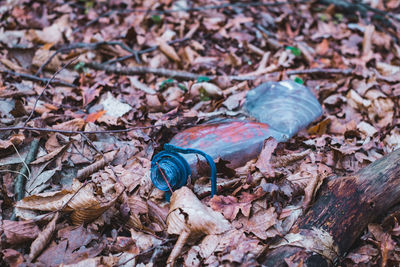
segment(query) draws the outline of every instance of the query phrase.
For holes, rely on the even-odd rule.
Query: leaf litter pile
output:
[[[351,174],[400,146],[399,113],[400,77],[400,2],[395,0],[333,1],[246,2],[169,0],[119,1],[0,1],[0,205],[0,265],[68,266],[74,264],[114,266],[187,265],[259,265],[269,248],[293,228],[297,220],[312,205],[320,186],[330,174]],[[237,169],[218,168],[218,195],[210,199],[209,176],[174,192],[169,203],[164,200],[164,193],[153,187],[150,177],[150,159],[179,131],[214,118],[230,118],[240,115],[246,92],[265,81],[278,81],[289,78],[310,88],[322,105],[325,112],[319,120],[284,144],[268,140],[258,158]],[[369,225],[346,256],[341,258],[340,266],[400,265],[400,207],[393,207],[391,211]]]

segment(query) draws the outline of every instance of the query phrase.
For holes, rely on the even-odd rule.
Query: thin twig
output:
[[[313,69],[297,70],[290,70],[286,71],[286,74],[291,75],[310,74],[339,74],[347,76],[353,75],[354,73],[353,69],[340,69],[326,68],[328,69],[320,68],[311,68]]]
[[[161,68],[154,68],[142,66],[126,67],[122,67],[111,65],[102,64],[95,62],[91,62],[93,63],[88,63],[84,66],[98,70],[104,70],[111,73],[126,75],[133,75],[151,73],[157,75],[169,77],[173,77],[179,79],[193,80],[202,77],[206,77],[210,79],[213,79],[217,77],[216,75],[209,76],[191,73],[189,72],[177,70],[173,70]],[[329,69],[313,68],[315,69],[297,70],[289,70],[285,72],[289,75],[300,74],[339,74],[348,76],[354,74],[352,69]],[[250,76],[227,76],[231,80],[236,80],[240,81],[249,80],[253,80],[263,76],[264,75]],[[275,74],[280,72],[273,72],[269,74]]]
[[[95,50],[104,45],[117,45],[119,46],[130,53],[135,53],[135,50],[134,50],[129,47],[124,43],[120,41],[99,41],[101,42],[89,43],[81,43],[83,42],[69,44],[62,47],[58,49],[42,64],[38,70],[35,75],[39,76],[42,72],[44,68],[48,65],[57,54],[67,52],[76,49],[82,49]]]
[[[159,170],[162,175],[162,176],[166,183],[172,195],[173,191],[169,182],[165,175],[163,170],[162,169],[159,165],[157,161],[156,164]]]
[[[69,87],[76,88],[77,86],[75,85],[61,80],[48,78],[42,78],[34,75],[23,73],[19,73],[7,70],[1,70],[0,68],[0,73],[5,73],[13,76],[17,76],[22,78],[25,79],[39,82],[46,83],[54,84]]]
[[[168,77],[173,77],[178,79],[191,80],[197,79],[205,76],[203,75],[195,74],[190,72],[160,68],[155,68],[143,66],[125,67],[121,67],[113,65],[109,65],[101,64],[97,62],[92,62],[90,63],[86,63],[85,66],[96,70],[104,70],[104,71],[116,74],[129,75],[145,74],[150,73],[157,75]]]
[[[0,133],[1,131],[18,130],[36,131],[43,132],[53,132],[67,134],[96,134],[117,133],[123,133],[141,129],[147,129],[151,128],[162,127],[162,125],[150,125],[152,126],[133,127],[125,129],[108,130],[86,131],[81,131],[65,130],[46,128],[39,128],[23,126],[6,127],[0,128]]]
[[[26,125],[32,117],[34,113],[38,102],[41,97],[47,89],[49,86],[52,80],[54,80],[57,75],[63,70],[66,68],[73,62],[78,58],[76,57],[70,61],[65,65],[53,74],[53,76],[49,79],[41,93],[40,93],[36,99],[31,112],[28,117],[24,123],[24,126],[26,126]]]
[[[139,64],[141,63],[140,60],[139,55],[145,54],[154,51],[158,48],[158,45],[156,45],[142,50],[136,51],[135,50],[132,54],[121,57],[104,62],[103,64],[113,64],[115,63],[124,61],[131,58],[135,57],[136,62]],[[183,42],[189,39],[190,38],[180,38],[182,39],[178,39],[167,42],[169,45],[181,42]]]

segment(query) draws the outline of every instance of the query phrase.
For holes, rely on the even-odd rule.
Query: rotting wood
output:
[[[302,218],[292,232],[285,236],[278,247],[268,252],[262,263],[266,266],[286,266],[285,259],[289,258],[293,262],[298,263],[302,262],[307,266],[329,266],[340,261],[342,257],[357,239],[368,224],[374,221],[394,205],[400,201],[400,181],[398,174],[400,170],[400,148],[357,172],[353,175],[341,177],[330,177],[327,182],[322,186],[321,191],[316,201]],[[332,261],[327,257],[315,252],[323,242],[325,250],[335,254],[335,245],[338,254],[332,257]],[[329,235],[333,240],[333,244],[329,244],[325,236],[314,238],[309,233],[318,229]],[[298,245],[304,242],[298,239],[305,240],[315,245],[314,249],[307,249]],[[299,241],[288,244],[290,239]]]

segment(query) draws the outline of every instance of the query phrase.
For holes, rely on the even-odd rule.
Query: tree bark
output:
[[[353,175],[338,178],[332,177],[323,185],[315,203],[299,222],[277,247],[268,253],[263,263],[267,266],[286,266],[285,259],[297,263],[302,263],[308,266],[329,266],[339,261],[341,256],[350,248],[368,224],[387,212],[391,207],[400,201],[400,181],[399,177],[400,169],[400,149],[399,149],[374,162]]]

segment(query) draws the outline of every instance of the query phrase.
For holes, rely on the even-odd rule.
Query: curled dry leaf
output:
[[[327,175],[321,174],[317,174],[317,175],[310,179],[309,183],[307,185],[304,190],[305,194],[304,200],[302,205],[304,210],[307,210],[309,206],[310,206],[314,199],[316,194],[317,194],[318,190],[322,184],[323,181],[326,176]]]
[[[262,150],[256,163],[256,166],[260,171],[266,178],[271,177],[275,175],[274,171],[270,162],[272,154],[279,143],[272,137],[271,137],[266,140],[265,141]]]
[[[78,225],[85,222],[86,223],[92,221],[97,218],[113,205],[118,197],[122,189],[116,188],[115,196],[108,199],[102,199],[95,195],[96,189],[94,183],[84,184],[80,183],[78,180],[74,179],[71,190],[64,190],[56,192],[50,192],[29,196],[17,202],[16,207],[21,209],[25,209],[47,211],[55,211],[59,210],[68,211],[73,211],[71,217],[73,224]]]
[[[192,85],[190,89],[190,93],[195,96],[200,95],[202,89],[203,90],[210,96],[214,96],[213,97],[222,95],[222,90],[217,86],[211,83],[205,82],[199,82],[201,83],[196,83]]]
[[[312,151],[309,149],[306,150],[301,152],[284,155],[277,157],[272,157],[271,160],[272,166],[275,168],[288,166],[289,165],[306,157]]]
[[[35,161],[31,162],[31,164],[37,164],[44,163],[48,161],[52,160],[58,155],[64,152],[68,147],[70,143],[69,143],[65,145],[55,149],[55,150],[47,154],[36,159]]]
[[[191,234],[197,235],[202,234],[220,234],[228,231],[231,227],[230,223],[219,213],[204,205],[188,187],[182,187],[181,189],[177,190],[172,194],[171,199],[170,210],[167,218],[168,234],[178,234],[180,236],[176,244],[169,257],[167,262],[172,265],[179,254],[182,248]]]
[[[104,157],[90,165],[82,169],[77,172],[77,176],[76,178],[77,180],[81,180],[86,177],[92,174],[102,168],[107,164],[113,160],[118,152],[118,150],[116,150],[104,154]]]
[[[23,134],[15,134],[14,136],[13,134],[9,140],[0,140],[0,151],[3,150],[8,149],[12,147],[12,145],[18,145],[22,143],[24,141],[25,137]]]
[[[115,198],[111,199],[101,199],[95,196],[95,189],[93,184],[80,185],[80,184],[76,179],[73,187],[75,192],[78,192],[71,200],[68,204],[68,207],[72,209],[71,220],[74,225],[79,225],[83,223],[87,223],[94,220],[100,216],[113,205],[119,196],[117,191]]]
[[[31,244],[29,258],[28,256],[29,261],[33,261],[40,253],[48,243],[50,241],[56,227],[56,222],[59,217],[59,213],[57,212],[53,219],[50,222],[45,228]]]
[[[137,196],[134,195],[129,197],[127,202],[130,210],[130,215],[129,219],[128,224],[139,229],[140,229],[144,228],[140,220],[140,215],[144,215],[148,214],[148,210],[149,211],[147,202],[142,199],[141,197]]]
[[[176,62],[180,62],[181,60],[180,58],[173,47],[168,44],[164,39],[158,37],[157,42],[159,46],[159,49],[168,57]]]
[[[32,221],[16,221],[4,220],[0,222],[0,232],[3,232],[5,237],[5,241],[10,244],[19,244],[36,238],[39,233],[39,229],[36,224]]]
[[[26,197],[16,203],[16,208],[35,210],[46,211],[53,211],[60,210],[65,204],[73,195],[73,191],[65,189],[64,190],[53,192],[47,192],[34,195]]]

